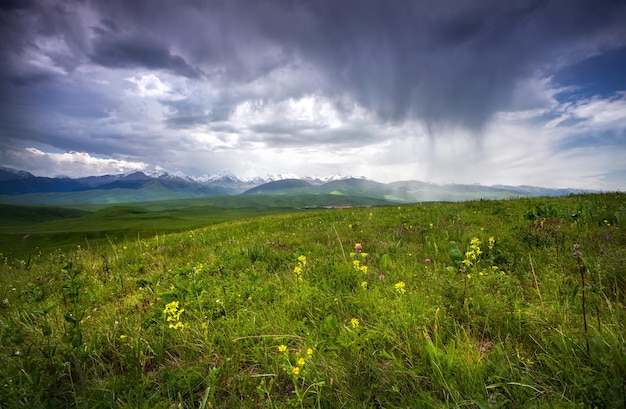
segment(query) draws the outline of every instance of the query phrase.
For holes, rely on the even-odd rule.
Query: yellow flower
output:
[[[303,366],[305,365],[305,361],[302,357],[298,359],[297,364],[299,366]]]
[[[395,289],[398,293],[403,294],[406,292],[405,288],[405,284],[402,280],[394,285]]]
[[[307,256],[301,255],[298,258],[298,260],[303,266],[306,265],[307,260],[306,257]]]
[[[361,281],[361,287],[365,289],[367,288],[368,284],[368,282],[367,281],[363,281],[362,283]]]
[[[471,279],[472,277],[472,275],[471,274],[467,274],[467,279]]]
[[[367,273],[368,269],[368,267],[364,265],[365,266],[362,266],[359,268],[363,273]]]
[[[300,275],[302,272],[302,267],[299,265],[297,265],[294,269],[294,273],[297,273],[295,274]]]
[[[120,339],[124,339],[127,338],[127,335],[120,335]]]
[[[282,344],[278,346],[279,353],[280,352],[285,352],[287,350],[287,346]]]
[[[184,324],[179,321],[181,314],[186,310],[183,308],[179,308],[179,301],[172,301],[165,306],[163,312],[166,316],[166,321],[171,322],[168,327],[176,329],[180,328],[184,328]]]
[[[163,313],[168,314],[175,314],[179,306],[179,302],[177,301],[172,301],[166,305],[164,310]]]
[[[366,258],[368,255],[368,253],[363,252],[362,254],[361,252],[361,257],[364,258]]]
[[[310,348],[308,348],[306,352],[309,356],[313,354],[313,350]]]
[[[297,367],[293,367],[292,370],[293,375],[298,375],[300,372],[300,368],[296,366]]]
[[[356,318],[352,318],[350,322],[352,327],[352,328],[356,328],[358,327],[360,323],[358,319]]]

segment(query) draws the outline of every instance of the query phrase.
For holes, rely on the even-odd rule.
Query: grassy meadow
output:
[[[614,193],[549,198],[421,204],[301,211],[260,215],[260,206],[222,220],[208,218],[206,210],[175,218],[171,208],[161,220],[157,209],[123,208],[62,211],[46,220],[34,220],[33,208],[15,210],[3,220],[5,236],[0,263],[0,401],[3,408],[105,408],[122,407],[157,408],[622,408],[626,406],[626,194]],[[93,220],[112,220],[127,233],[115,239],[85,240],[85,233],[105,230]],[[10,234],[22,241],[26,224],[45,246],[9,248]],[[64,228],[78,233],[66,238],[61,249],[52,249],[56,235]],[[168,234],[167,224],[189,229]],[[148,217],[155,217],[159,230],[146,225]],[[136,229],[154,230],[150,235],[137,234]]]

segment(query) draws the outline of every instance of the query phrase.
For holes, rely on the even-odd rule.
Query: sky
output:
[[[152,169],[197,177],[229,171],[242,178],[271,175],[308,176],[352,175],[382,182],[417,180],[434,183],[505,184],[626,191],[626,1],[617,0],[154,0],[15,0],[0,2],[0,164],[42,176],[81,177]]]

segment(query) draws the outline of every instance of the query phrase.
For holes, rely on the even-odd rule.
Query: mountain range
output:
[[[429,201],[456,201],[478,199],[497,199],[536,196],[559,196],[590,191],[575,189],[556,189],[527,186],[514,186],[498,185],[494,186],[451,184],[442,185],[416,181],[402,181],[384,184],[363,178],[336,176],[299,178],[278,175],[262,178],[242,179],[229,172],[223,172],[216,175],[193,178],[182,174],[173,175],[163,172],[136,172],[121,174],[76,178],[60,177],[39,177],[25,171],[0,166],[0,203],[23,204],[52,204],[56,205],[122,203],[245,194],[243,195],[321,195],[326,194],[364,197],[398,203]]]

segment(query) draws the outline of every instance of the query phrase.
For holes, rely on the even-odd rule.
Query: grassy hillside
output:
[[[81,209],[62,207],[51,207],[23,206],[4,205],[0,203],[0,225],[4,226],[13,225],[19,225],[44,222],[59,219],[80,217],[89,213]]]
[[[68,207],[0,205],[0,252],[8,255],[29,256],[41,250],[47,250],[79,244],[84,245],[101,241],[112,242],[140,237],[148,237],[158,234],[184,231],[212,224],[254,216],[289,212],[326,206],[340,205],[359,206],[379,205],[389,203],[382,200],[353,197],[336,197],[332,195],[278,196],[253,195],[249,196],[223,196],[192,199],[165,200],[130,204],[111,205],[103,204]]]
[[[79,245],[64,251],[41,252],[26,260],[4,256],[0,268],[0,396],[4,408],[24,407],[275,408],[625,408],[626,350],[625,270],[626,260],[626,194],[607,194],[552,198],[301,211],[228,221],[185,232]],[[155,210],[123,206],[83,215],[98,220],[122,218],[126,223],[156,216]]]

